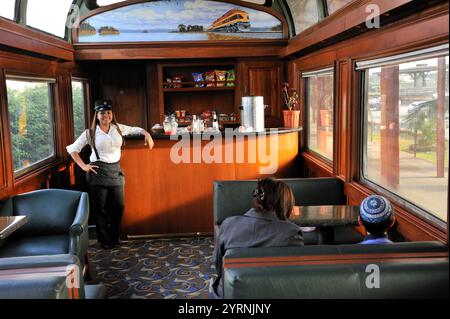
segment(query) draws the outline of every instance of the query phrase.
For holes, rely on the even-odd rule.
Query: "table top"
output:
[[[329,205],[325,206],[295,206],[289,220],[300,226],[313,226],[322,227],[345,226],[358,226],[359,206],[335,205]]]
[[[10,235],[16,230],[22,226],[27,223],[28,217],[26,216],[0,216],[0,239],[4,239]]]

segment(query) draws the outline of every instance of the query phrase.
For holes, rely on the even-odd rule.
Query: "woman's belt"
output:
[[[124,175],[122,171],[120,166],[120,162],[112,163],[107,163],[100,161],[90,163],[90,165],[99,166],[93,169],[98,173],[88,172],[86,176],[87,182],[92,186],[124,186]]]

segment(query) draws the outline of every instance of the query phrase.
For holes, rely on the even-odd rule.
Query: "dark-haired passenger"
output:
[[[295,204],[295,199],[291,188],[284,182],[271,178],[266,178],[258,181],[257,186],[252,194],[255,198],[253,207],[243,215],[229,217],[224,220],[220,228],[213,257],[215,262],[217,277],[214,281],[211,281],[210,292],[210,296],[214,298],[223,298],[222,275],[222,259],[227,249],[247,247],[303,246],[304,240],[300,227],[288,220]]]
[[[360,212],[358,220],[360,225],[365,227],[368,234],[360,244],[389,244],[393,242],[388,239],[387,231],[395,224],[395,217],[390,202],[384,197],[377,195],[371,195],[364,199],[360,207]]]

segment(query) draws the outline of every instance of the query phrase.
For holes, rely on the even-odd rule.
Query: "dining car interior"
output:
[[[183,299],[173,314],[248,316],[276,314],[271,299],[449,299],[448,217],[449,213],[449,2],[440,0],[9,0],[0,0],[0,299]],[[229,299],[223,307],[209,308],[211,300]]]

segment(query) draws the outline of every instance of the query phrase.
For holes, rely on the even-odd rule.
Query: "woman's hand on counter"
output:
[[[154,146],[154,142],[151,136],[148,132],[144,130],[141,134],[145,136],[145,145],[148,145],[149,149],[152,149]]]

